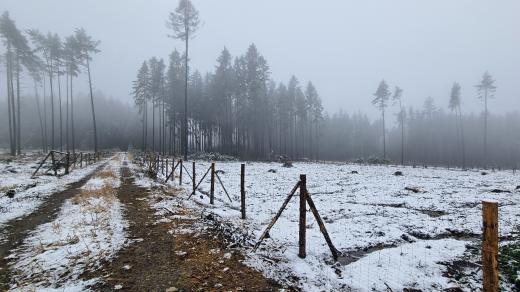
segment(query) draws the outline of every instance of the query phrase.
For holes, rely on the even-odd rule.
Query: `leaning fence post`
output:
[[[51,154],[52,162],[54,171],[54,175],[57,176],[57,164],[56,166],[54,151],[52,151]]]
[[[195,192],[196,184],[196,166],[195,161],[192,161],[192,183],[193,193]]]
[[[241,165],[240,188],[241,200],[241,219],[246,219],[246,215],[245,198],[245,165],[243,162]]]
[[[211,175],[210,192],[210,204],[214,204],[214,197],[215,173],[215,164],[213,161],[211,164]]]
[[[70,161],[70,154],[68,151],[66,154],[66,159],[65,174],[69,174],[69,169],[70,165],[69,167]]]
[[[301,259],[306,257],[306,191],[307,193],[306,186],[306,175],[302,174],[300,176],[300,204],[299,209],[300,207],[299,214],[299,251],[298,255]]]
[[[483,286],[483,292],[494,292],[499,291],[498,248],[498,202],[489,200],[491,201],[482,201],[483,229],[482,256]]]
[[[179,181],[179,185],[183,186],[182,185],[182,181],[183,167],[183,160],[181,159],[179,160],[180,168]]]

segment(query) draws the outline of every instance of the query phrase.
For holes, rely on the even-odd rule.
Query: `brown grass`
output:
[[[102,188],[98,189],[84,190],[82,190],[80,194],[71,199],[74,204],[84,204],[91,198],[102,198],[110,200],[108,201],[115,200],[117,192],[114,188],[107,184],[105,184]]]
[[[101,170],[103,171],[99,171],[96,175],[96,177],[103,178],[109,178],[118,179],[118,177],[116,173],[112,170]]]

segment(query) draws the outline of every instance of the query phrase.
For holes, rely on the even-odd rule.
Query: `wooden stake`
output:
[[[334,260],[337,260],[339,252],[338,251],[333,244],[328,233],[326,229],[323,221],[309,193],[307,191],[306,195],[306,199],[313,214],[319,226],[321,233],[322,233],[333,256]]]
[[[65,170],[65,174],[69,174],[70,160],[70,154],[71,153],[67,152],[66,157],[66,163]]]
[[[210,191],[210,204],[214,205],[214,201],[215,177],[215,164],[213,161],[211,164],[211,174]]]
[[[80,168],[84,167],[82,166],[83,162],[83,152],[80,152]]]
[[[494,201],[483,201],[482,204],[483,226],[482,258],[483,284],[483,292],[499,292],[499,278],[498,255],[498,202]]]
[[[306,175],[302,174],[300,176],[300,198],[299,203],[300,201],[299,208],[299,251],[298,255],[301,259],[306,257]]]
[[[51,155],[54,172],[54,175],[57,176],[57,168],[56,164],[55,159],[54,151],[51,151]]]
[[[207,175],[210,171],[211,170],[211,166],[210,166],[199,182],[196,186],[195,189],[195,191],[198,187],[202,182]],[[195,193],[195,192],[194,190],[188,197],[187,199],[190,199],[192,195],[196,194]]]
[[[196,165],[195,161],[192,161],[192,190],[193,188],[192,192],[194,193],[195,192],[196,184]]]
[[[174,172],[177,166],[179,165],[180,161],[175,164],[173,159],[172,164],[172,169],[171,173],[167,176],[166,181],[167,183],[170,178],[171,178],[173,182],[174,180]]]
[[[241,164],[241,171],[240,184],[241,204],[241,219],[246,219],[246,215],[245,198],[245,164]]]
[[[215,174],[215,175],[220,184],[226,195],[231,203],[232,203],[232,199],[230,198],[229,194],[226,189],[220,177],[216,171]]]
[[[281,207],[275,216],[264,231],[255,245],[252,251],[256,251],[259,246],[264,239],[269,233],[270,229],[272,228],[287,206],[296,191],[300,185],[299,181],[293,188],[286,198]]]
[[[183,186],[182,185],[183,166],[183,161],[181,158],[179,162],[180,164],[180,170],[179,181],[179,185]]]
[[[49,152],[42,161],[32,175],[34,177],[38,171],[48,158],[51,154],[53,152]]]

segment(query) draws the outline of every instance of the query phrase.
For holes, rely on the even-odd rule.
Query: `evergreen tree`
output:
[[[483,143],[484,167],[487,168],[487,158],[488,152],[487,154],[488,140],[488,118],[489,114],[488,109],[488,99],[493,98],[496,90],[495,81],[491,75],[486,71],[483,75],[480,84],[476,85],[478,92],[478,98],[484,101],[484,139]]]
[[[188,130],[187,126],[188,120],[188,86],[189,68],[188,63],[189,39],[194,37],[195,32],[198,30],[200,24],[199,13],[194,7],[190,0],[180,0],[178,6],[175,11],[170,13],[169,18],[168,26],[172,29],[173,33],[170,37],[182,40],[185,42],[185,52],[184,56],[185,64],[185,81],[184,106],[183,129],[183,148],[184,159],[187,160],[188,150]]]
[[[138,107],[139,111],[142,115],[142,150],[145,151],[147,150],[147,102],[150,98],[150,89],[151,85],[149,69],[147,63],[148,62],[143,62],[139,71],[137,75],[137,79],[133,83],[133,93],[135,103]]]
[[[461,87],[456,81],[452,87],[450,96],[449,105],[450,110],[455,113],[456,123],[456,127],[458,143],[461,147],[462,163],[462,167],[465,168],[466,166],[466,159],[464,138],[463,123],[461,109]]]
[[[100,52],[98,48],[100,42],[93,40],[91,36],[87,35],[86,31],[82,28],[75,30],[75,37],[77,44],[78,48],[79,58],[83,63],[87,70],[88,77],[91,106],[93,126],[94,150],[97,154],[98,150],[98,141],[96,121],[93,92],[92,85],[92,80],[91,76],[90,63],[92,59],[92,54]]]
[[[404,106],[403,108],[402,99],[402,95],[403,91],[400,87],[396,86],[392,98],[394,102],[398,104],[399,108],[398,118],[398,122],[401,130],[401,164],[404,165],[404,151],[405,153],[404,146],[405,145],[404,138],[404,128],[406,112]]]

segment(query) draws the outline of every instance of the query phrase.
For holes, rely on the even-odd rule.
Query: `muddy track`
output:
[[[107,164],[104,163],[99,166],[91,173],[80,180],[70,184],[66,190],[54,194],[50,196],[35,210],[26,216],[21,218],[17,218],[6,223],[4,228],[2,228],[2,233],[6,235],[6,238],[0,242],[0,291],[8,290],[10,281],[9,266],[9,262],[6,258],[11,251],[21,246],[21,245],[30,232],[34,230],[40,225],[53,221],[57,216],[61,207],[65,200],[73,197],[79,193],[82,186],[102,168]]]
[[[154,209],[150,207],[147,198],[150,193],[147,189],[134,185],[134,179],[125,162],[122,171],[122,184],[118,191],[118,197],[125,207],[125,217],[129,222],[129,237],[132,242],[117,253],[114,259],[103,264],[102,268],[94,272],[87,272],[81,276],[85,279],[99,278],[103,280],[90,288],[97,291],[111,291],[117,288],[126,291],[176,291],[183,291],[232,290],[243,289],[247,291],[271,291],[276,290],[281,286],[263,277],[262,273],[252,270],[241,263],[241,256],[238,252],[234,252],[231,257],[223,257],[226,251],[223,241],[209,232],[205,232],[196,236],[188,234],[172,236],[169,231],[181,228],[190,228],[190,224],[197,224],[185,219],[176,219],[171,222],[159,222]]]

